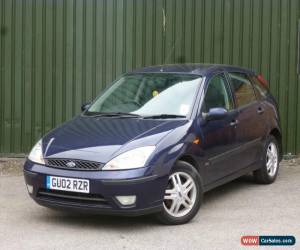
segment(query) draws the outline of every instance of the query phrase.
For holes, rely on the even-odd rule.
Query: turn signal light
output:
[[[194,139],[193,144],[199,145],[201,142],[200,137],[199,139],[198,137]]]

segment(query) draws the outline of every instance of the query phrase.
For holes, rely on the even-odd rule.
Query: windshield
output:
[[[118,80],[100,96],[96,100],[87,111],[86,115],[92,115],[96,113],[125,113],[143,116],[167,115],[182,116],[187,116],[191,110],[201,77],[194,75],[184,75],[174,74],[159,73],[155,74],[132,74],[124,76]]]

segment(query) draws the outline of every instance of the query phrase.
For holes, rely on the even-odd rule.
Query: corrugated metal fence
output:
[[[0,0],[0,23],[1,27],[0,58],[0,153],[14,153],[27,152],[35,141],[49,130],[78,113],[82,103],[95,97],[100,90],[118,75],[133,68],[154,64],[191,62],[222,63],[246,66],[263,73],[270,82],[272,92],[279,101],[284,135],[284,152],[300,153],[300,81],[297,74],[297,24],[300,17],[300,0],[294,0]]]

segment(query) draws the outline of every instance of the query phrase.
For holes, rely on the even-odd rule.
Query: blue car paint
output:
[[[79,159],[94,161],[105,163],[114,156],[116,152],[120,153],[125,150],[129,150],[133,148],[138,147],[142,144],[147,145],[155,145],[167,134],[175,128],[184,124],[187,120],[157,120],[147,119],[98,117],[91,117],[80,115],[47,134],[43,139],[44,148],[47,148],[48,143],[54,138],[45,155],[45,157],[67,158],[66,154],[76,158],[78,154]],[[86,155],[82,154],[82,150],[86,152]]]
[[[261,159],[261,152],[267,135],[274,129],[280,131],[279,118],[274,98],[271,96],[248,107],[230,112],[226,119],[207,122],[203,118],[200,110],[206,86],[210,78],[216,74],[223,74],[227,78],[227,72],[241,72],[250,75],[255,75],[253,71],[237,67],[218,65],[192,65],[174,65],[149,67],[133,71],[133,73],[148,73],[161,72],[195,74],[203,77],[203,82],[199,85],[199,89],[194,102],[193,110],[187,119],[150,119],[110,117],[88,117],[82,114],[51,131],[43,139],[43,149],[46,158],[72,158],[100,162],[104,164],[117,155],[134,148],[151,145],[156,145],[156,149],[146,164],[144,168],[128,170],[108,171],[86,171],[59,169],[40,165],[27,160],[24,166],[24,172],[26,183],[34,186],[34,193],[30,196],[40,204],[44,206],[80,209],[102,213],[135,214],[140,214],[158,211],[162,208],[163,195],[167,184],[169,174],[176,161],[184,157],[193,161],[202,179],[202,186],[205,191],[210,189],[251,170],[257,169],[258,163]],[[101,194],[108,202],[107,207],[67,203],[50,200],[40,199],[37,195],[38,188],[46,188],[46,175],[81,178],[90,180],[91,194]],[[135,206],[125,207],[121,206],[115,199],[115,195],[133,195],[137,195],[137,200]],[[244,125],[234,127],[227,125],[237,118]],[[257,109],[261,104],[265,110],[264,115],[256,116]],[[199,145],[192,143],[196,138],[200,138],[201,144]],[[258,117],[256,121],[253,117]]]

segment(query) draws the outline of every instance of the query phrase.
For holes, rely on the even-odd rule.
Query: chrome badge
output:
[[[74,168],[76,166],[75,162],[71,161],[67,163],[66,164],[67,167]]]

